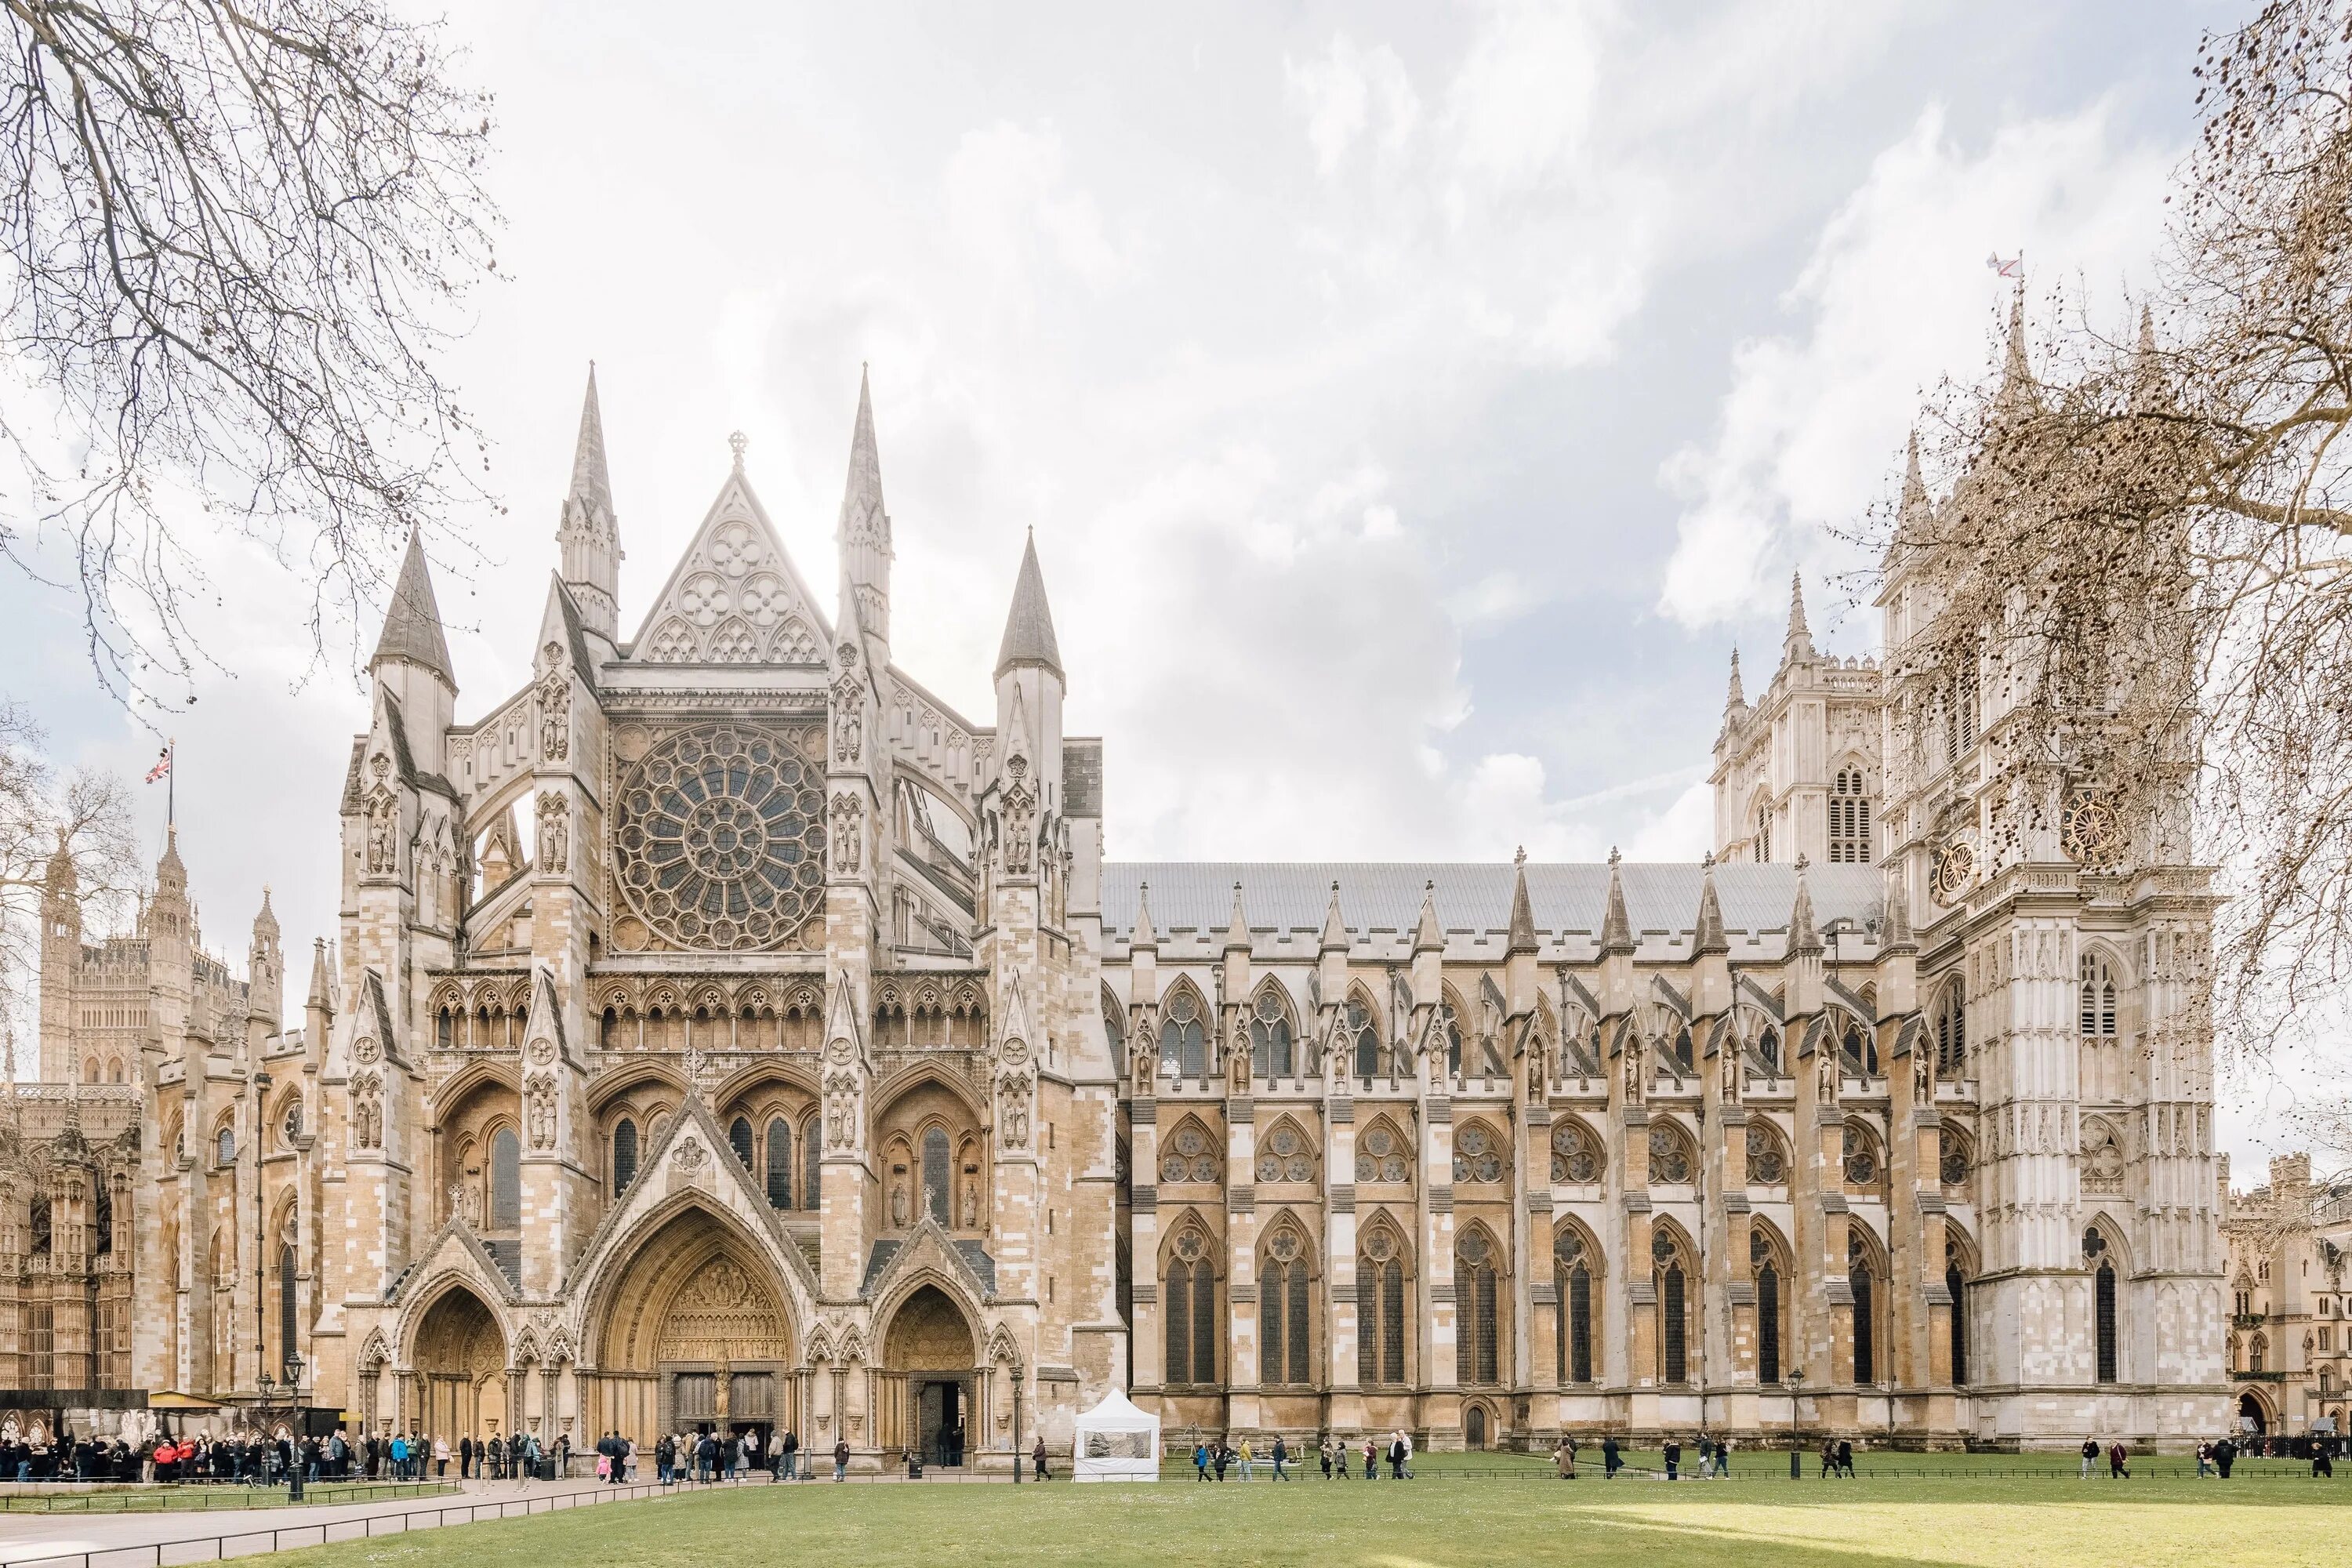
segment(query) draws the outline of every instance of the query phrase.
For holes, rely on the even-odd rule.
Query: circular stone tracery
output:
[[[822,735],[817,729],[773,731],[728,725],[709,725],[665,737],[632,769],[622,785],[617,845],[622,893],[654,931],[683,947],[728,951],[756,950],[787,945],[823,908],[824,877]]]

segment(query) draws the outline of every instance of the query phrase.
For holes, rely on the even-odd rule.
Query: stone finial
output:
[[[1714,876],[1714,858],[1711,853],[1703,859],[1701,893],[1694,936],[1694,953],[1701,955],[1728,953],[1728,943]]]
[[[1817,926],[1807,880],[1808,858],[1801,853],[1795,862],[1797,877],[1795,897],[1790,916],[1790,952],[1817,955],[1824,951],[1824,944]]]
[[[1156,952],[1158,942],[1149,906],[1148,881],[1139,883],[1138,902],[1136,923],[1129,941],[1130,951],[1150,950]]]
[[[1531,903],[1525,869],[1527,856],[1522,847],[1515,857],[1515,880],[1509,916],[1507,952],[1512,953],[1538,952],[1539,942],[1532,914]]]
[[[1444,943],[1443,931],[1434,908],[1434,881],[1430,879],[1425,882],[1424,898],[1415,927],[1412,950],[1415,952],[1442,950]]]
[[[1620,852],[1613,846],[1609,858],[1610,876],[1601,936],[1602,955],[1633,952],[1635,946],[1623,889]]]
[[[1335,879],[1331,883],[1325,921],[1322,929],[1319,944],[1320,951],[1346,951],[1350,945],[1349,933],[1341,913],[1339,882]]]

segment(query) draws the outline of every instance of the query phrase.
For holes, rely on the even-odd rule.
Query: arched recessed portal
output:
[[[978,1394],[978,1340],[964,1311],[937,1286],[923,1285],[908,1297],[893,1315],[884,1340],[883,1375],[890,1386],[884,1389],[883,1411],[896,1414],[903,1424],[898,1433],[885,1436],[885,1445],[901,1451],[915,1447],[927,1463],[943,1466],[962,1465],[968,1446],[983,1440]]]
[[[2266,1436],[2271,1428],[2268,1415],[2261,1399],[2252,1392],[2242,1395],[2239,1414],[2250,1426],[2242,1424],[2242,1430],[2249,1430],[2254,1436]]]
[[[606,1298],[598,1362],[598,1434],[612,1429],[647,1443],[660,1432],[681,1429],[764,1430],[793,1418],[788,1373],[796,1354],[785,1293],[764,1258],[750,1241],[707,1210],[691,1207],[668,1220],[639,1247]]]
[[[411,1360],[420,1385],[419,1405],[410,1412],[410,1430],[455,1442],[466,1435],[483,1436],[507,1429],[509,1409],[506,1342],[495,1314],[471,1289],[456,1285],[433,1303],[419,1323]]]

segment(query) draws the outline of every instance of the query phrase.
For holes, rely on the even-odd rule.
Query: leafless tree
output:
[[[139,865],[131,800],[120,777],[88,768],[59,776],[46,756],[46,737],[20,706],[0,700],[0,1027],[17,1039],[31,1016],[30,1000],[37,981],[41,923],[52,858],[62,846],[72,862],[71,895],[88,923],[101,923],[125,908],[137,884]]]
[[[0,437],[16,458],[22,481],[0,489],[0,552],[37,577],[69,560],[94,665],[110,691],[179,700],[205,654],[189,626],[224,531],[255,543],[284,566],[322,652],[325,628],[373,593],[414,526],[434,524],[453,495],[470,493],[481,438],[436,366],[473,286],[492,268],[495,212],[479,182],[490,126],[488,97],[457,84],[439,26],[404,22],[375,0],[0,0],[0,330],[17,383],[0,395]]]
[[[2352,517],[2343,433],[2352,418],[2352,0],[2275,0],[2242,30],[2208,38],[2199,68],[2204,135],[2179,174],[2157,296],[2110,326],[2060,300],[2041,339],[2029,342],[2021,308],[2003,370],[1989,385],[1945,388],[1927,411],[1926,460],[1950,488],[1939,503],[1915,483],[1882,521],[1889,594],[1910,604],[1913,637],[1895,655],[1910,763],[1931,768],[1959,715],[1988,739],[1987,863],[2067,858],[2120,874],[2196,859],[2220,868],[2227,893],[2211,954],[2199,957],[2225,1042],[2261,1051],[2340,1000],[2352,972]]]

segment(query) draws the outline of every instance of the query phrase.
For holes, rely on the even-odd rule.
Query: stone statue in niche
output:
[[[979,1189],[975,1174],[968,1170],[963,1176],[961,1196],[962,1227],[968,1229],[977,1229],[980,1226],[980,1206]]]
[[[551,791],[541,794],[538,803],[540,869],[544,873],[563,874],[568,865],[569,809],[567,802],[561,793]]]
[[[894,1179],[890,1191],[889,1205],[890,1220],[894,1227],[903,1227],[910,1222],[909,1197],[907,1184],[902,1175]]]
[[[553,1148],[555,1140],[555,1112],[553,1087],[543,1079],[535,1081],[530,1087],[528,1117],[529,1131],[532,1148],[542,1151]]]
[[[387,874],[394,869],[394,839],[396,817],[396,802],[389,792],[380,788],[371,801],[366,829],[365,857],[367,869],[372,874]]]
[[[1825,1039],[1817,1049],[1816,1059],[1817,1085],[1817,1103],[1824,1105],[1836,1103],[1838,1085],[1838,1072],[1834,1047]]]
[[[1924,1042],[1915,1043],[1912,1053],[1913,1080],[1913,1101],[1916,1106],[1924,1106],[1929,1103],[1932,1098],[1933,1088],[1930,1059]]]

